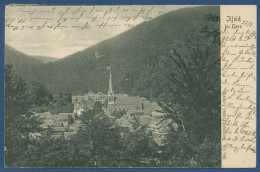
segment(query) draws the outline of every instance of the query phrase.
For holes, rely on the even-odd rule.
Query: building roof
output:
[[[129,121],[125,120],[124,119],[120,126],[123,127],[127,128],[131,131],[133,131],[133,127],[131,123]]]
[[[141,125],[145,125],[145,126],[150,124],[152,122],[152,118],[148,116],[140,116],[139,119]]]
[[[158,117],[159,118],[164,116],[166,114],[161,112],[156,111],[152,111],[151,114],[153,117]]]
[[[123,115],[120,119],[127,119],[130,115],[131,114],[127,113]]]
[[[67,120],[69,115],[72,115],[70,116],[74,117],[74,113],[59,113],[58,118],[60,120]]]
[[[53,131],[58,132],[65,132],[66,131],[65,127],[52,127]]]
[[[87,94],[89,95],[93,95],[96,94],[92,91],[91,91]],[[85,93],[85,95],[86,95],[86,94]]]
[[[75,113],[59,113],[59,115],[68,116],[69,115],[73,115]]]
[[[121,125],[125,119],[116,119],[116,122],[120,127]]]
[[[125,119],[121,119],[121,118],[117,120],[116,121],[116,122],[118,126],[127,128],[131,131],[133,131],[133,127],[131,123],[127,120]]]
[[[152,120],[149,124],[148,126],[149,128],[158,129],[160,128],[162,124],[162,120],[154,118],[152,118]]]
[[[74,107],[74,111],[77,111],[85,109],[82,107],[84,106],[77,105],[75,106]]]
[[[79,127],[77,126],[72,126],[74,127],[70,126],[69,129],[71,131],[75,131],[79,130]]]
[[[119,95],[121,96],[116,96],[115,104],[118,105],[136,105],[141,103],[141,101],[139,97],[127,96],[123,96]]]
[[[159,128],[159,132],[162,134],[167,134],[169,130],[168,124],[169,125],[167,122],[165,123]]]
[[[153,111],[162,111],[162,109],[157,103],[153,102]]]
[[[135,122],[133,118],[132,119],[131,114],[127,113],[126,114],[122,116],[119,120],[126,120],[131,123]]]
[[[105,95],[101,92],[98,92],[97,95]]]
[[[52,117],[52,114],[49,112],[43,112],[45,113],[34,114],[37,116],[41,118],[47,118]]]
[[[52,119],[45,119],[41,125],[44,129],[43,125],[44,126],[49,126],[53,125],[54,120]]]
[[[61,127],[63,122],[61,121],[57,121],[55,120],[52,125],[54,127]]]
[[[50,125],[45,123],[44,123],[40,125],[41,128],[46,129],[50,127]]]
[[[178,124],[174,122],[173,121],[172,126],[175,130],[178,129]]]
[[[152,135],[153,139],[155,142],[156,143],[159,145],[162,145],[162,134],[156,133],[153,132]]]

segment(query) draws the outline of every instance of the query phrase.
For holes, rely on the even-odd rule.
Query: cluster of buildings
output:
[[[149,101],[146,98],[137,96],[129,96],[125,94],[114,94],[114,91],[112,87],[112,82],[111,65],[109,68],[109,80],[108,93],[106,94],[100,92],[96,93],[92,92],[92,91],[84,95],[72,96],[72,102],[74,105],[74,113],[67,113],[51,114],[50,112],[46,112],[41,114],[36,114],[43,123],[42,123],[41,127],[47,131],[50,130],[51,132],[51,137],[55,139],[62,137],[67,140],[76,133],[82,123],[77,118],[83,114],[81,113],[87,109],[93,109],[95,102],[100,102],[105,113],[105,114],[114,119],[115,125],[126,128],[131,132],[135,131],[141,128],[141,127],[145,127],[147,133],[150,133],[155,142],[159,145],[162,145],[162,141],[166,134],[168,133],[170,125],[175,129],[178,127],[176,123],[169,119],[164,118],[164,114],[161,107],[157,105],[157,103]],[[113,112],[118,111],[126,112],[120,117],[113,116]],[[69,116],[73,117],[73,123],[68,123]],[[138,123],[139,127],[136,127],[135,123]]]
[[[157,103],[149,101],[146,98],[137,96],[131,96],[124,94],[115,94],[112,86],[112,82],[111,65],[109,68],[109,79],[108,92],[109,93],[105,94],[101,92],[95,93],[91,91],[87,94],[78,96],[72,96],[72,101],[74,105],[74,113],[80,116],[86,108],[92,109],[95,103],[96,102],[100,102],[105,113],[112,118],[114,118],[112,114],[115,111],[125,111],[126,113],[121,117],[115,120],[115,122],[118,126],[127,128],[131,131],[137,130],[134,127],[136,121],[142,126],[146,127],[146,131],[151,133],[155,142],[159,145],[161,145],[163,139],[168,132],[171,124],[174,129],[178,127],[176,123],[169,119],[165,119],[164,114],[161,107],[157,105]]]
[[[39,126],[45,131],[43,132],[48,132],[50,133],[50,137],[54,139],[60,138],[64,138],[65,140],[69,140],[77,131],[79,128],[81,124],[77,117],[76,117],[74,113],[66,113],[52,114],[49,112],[45,112],[43,113],[35,114],[35,115],[42,124]],[[69,118],[71,118],[72,122],[73,123],[69,123]],[[34,135],[35,138],[38,135]]]

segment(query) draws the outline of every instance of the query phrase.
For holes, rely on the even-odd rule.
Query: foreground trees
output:
[[[28,86],[24,81],[16,77],[11,65],[6,65],[5,88],[5,144],[5,166],[8,167],[91,167],[140,167],[151,166],[151,162],[147,160],[148,155],[150,156],[153,151],[153,142],[149,139],[143,131],[132,133],[114,125],[113,119],[109,119],[104,113],[100,103],[94,104],[94,109],[86,111],[79,117],[82,123],[80,130],[70,140],[58,139],[52,139],[49,132],[43,132],[39,127],[40,123],[36,120],[30,111],[34,104],[31,104],[26,94]],[[34,132],[43,134],[35,140],[31,137]],[[68,121],[72,121],[71,116]]]
[[[48,147],[49,145],[51,150],[53,145],[53,149],[57,148],[59,142],[41,139],[39,142],[35,140],[33,135],[38,133],[42,133],[42,129],[39,127],[41,123],[37,120],[32,112],[35,107],[44,106],[50,103],[52,95],[42,86],[34,83],[27,83],[23,80],[18,77],[15,72],[12,65],[8,64],[5,67],[5,167],[40,167],[42,162],[44,164],[45,161],[39,162],[41,158],[40,157],[44,150],[49,151]],[[63,149],[65,145],[63,145],[58,149]],[[66,152],[66,148],[62,151]],[[55,153],[59,154],[58,152]]]
[[[151,165],[152,162],[148,162],[147,158],[153,154],[154,154],[155,150],[154,142],[147,135],[142,129],[131,133],[126,129],[116,126],[114,119],[109,118],[104,113],[98,103],[94,104],[94,109],[88,110],[81,115],[80,118],[83,124],[81,129],[77,133],[71,140],[71,144],[83,155],[87,155],[89,156],[87,160],[89,164],[85,164],[84,168],[85,167],[143,167]],[[81,149],[84,147],[86,149]]]
[[[220,136],[221,132],[220,109],[220,60],[219,31],[219,21],[217,16],[207,16],[205,23],[191,23],[190,27],[197,28],[191,25],[202,25],[202,29],[193,31],[198,34],[189,33],[184,31],[183,39],[174,42],[167,53],[161,57],[164,67],[164,73],[169,82],[168,88],[170,96],[163,100],[161,105],[172,119],[177,123],[179,127],[178,131],[173,130],[168,134],[168,138],[165,142],[165,157],[167,164],[173,164],[170,166],[213,167],[220,166]],[[208,34],[210,33],[217,33],[215,34]]]
[[[14,70],[12,69],[12,65],[6,65],[5,68],[5,163],[6,167],[16,167],[20,165],[17,163],[23,159],[21,155],[24,153],[24,150],[28,150],[28,146],[31,142],[30,137],[30,133],[39,132],[41,131],[39,127],[39,122],[34,118],[32,113],[29,112],[30,104],[26,92],[26,83],[22,80],[16,76]]]

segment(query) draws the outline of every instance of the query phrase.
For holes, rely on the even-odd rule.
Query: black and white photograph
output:
[[[6,168],[221,168],[221,68],[220,5],[95,5],[69,6],[61,5],[52,6],[44,5],[12,5],[6,6],[5,17],[5,72],[4,87],[5,95],[4,106],[5,110],[4,147],[4,164]]]

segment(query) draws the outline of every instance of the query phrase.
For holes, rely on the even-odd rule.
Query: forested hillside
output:
[[[43,64],[41,61],[36,59],[21,52],[6,44],[5,47],[5,64],[13,64],[14,67],[18,75],[22,77],[27,76],[27,78],[32,78],[32,71],[34,70],[33,68]]]
[[[119,35],[111,39],[104,41],[82,51],[71,55],[55,62],[37,66],[24,71],[20,74],[25,80],[29,80],[39,82],[46,86],[51,92],[56,93],[60,91],[73,94],[82,94],[91,90],[106,92],[108,83],[108,74],[106,67],[110,64],[112,65],[113,83],[115,92],[127,93],[133,95],[138,95],[153,98],[158,97],[168,91],[166,89],[167,81],[162,77],[161,55],[169,50],[173,42],[184,39],[185,35],[191,33],[204,27],[203,25],[211,25],[211,22],[205,22],[204,19],[209,14],[219,16],[219,7],[215,6],[187,8],[171,12],[139,25],[130,30]],[[95,51],[105,56],[98,59],[95,56]],[[6,57],[11,55],[6,50]],[[194,23],[200,23],[198,26]],[[195,40],[198,42],[204,40]]]
[[[14,67],[18,75],[24,78],[33,78],[34,76],[33,71],[37,69],[41,65],[58,60],[57,58],[41,56],[30,56],[21,52],[6,44],[5,47],[5,64],[12,64]],[[32,81],[34,80],[29,80]]]
[[[53,62],[59,60],[59,58],[52,57],[42,56],[32,56],[33,58],[39,60],[43,63],[45,64],[51,62]]]

